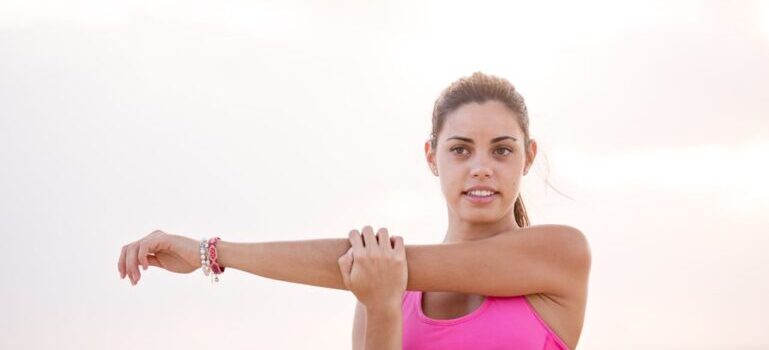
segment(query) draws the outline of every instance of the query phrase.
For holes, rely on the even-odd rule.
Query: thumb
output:
[[[139,245],[138,254],[138,261],[141,267],[145,270],[147,270],[149,266],[149,264],[147,256],[150,251],[150,244],[152,244],[153,243],[149,240]]]
[[[150,254],[154,254],[158,251],[158,247],[161,243],[158,238],[153,237],[145,240],[140,245],[138,251],[138,261],[141,266],[146,271],[150,265],[149,258]]]
[[[352,289],[351,288],[350,276],[353,262],[352,248],[350,248],[345,254],[338,259],[338,264],[342,275],[343,281],[348,290]]]
[[[148,255],[147,258],[149,266],[152,266],[159,267],[163,268],[163,265],[162,265],[157,257],[153,255]]]

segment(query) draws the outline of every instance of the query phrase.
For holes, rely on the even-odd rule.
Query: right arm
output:
[[[434,291],[443,291],[478,294],[488,296],[517,296],[538,293],[560,296],[572,295],[585,292],[591,263],[590,248],[584,235],[574,228],[562,225],[549,224],[522,228],[500,233],[493,237],[467,242],[413,245],[404,246],[408,269],[407,290]],[[219,264],[272,279],[338,289],[347,290],[337,260],[351,248],[349,238],[327,238],[321,239],[248,243],[235,243],[220,241]]]
[[[267,278],[289,282],[344,290],[348,290],[339,271],[338,259],[352,247],[348,238],[325,238],[320,239],[282,241],[252,242],[245,243],[221,241],[217,243],[218,259],[219,263],[223,266],[244,271]]]
[[[586,292],[591,262],[590,248],[585,237],[580,231],[568,226],[548,224],[517,229],[488,238],[465,242],[419,245],[409,245],[404,247],[408,268],[407,290],[460,292],[492,296],[516,296],[537,293],[544,293],[556,296]],[[218,241],[219,265],[245,271],[268,278],[323,287],[347,290],[337,260],[351,248],[350,238],[326,238],[322,239],[244,243]],[[139,279],[139,264],[157,266],[158,262],[146,253],[165,254],[169,262],[176,264],[168,270],[188,273],[200,267],[197,239],[174,235],[168,236],[158,230],[147,237],[123,247],[118,265],[122,278],[128,273]]]

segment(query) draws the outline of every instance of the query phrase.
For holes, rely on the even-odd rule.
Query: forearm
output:
[[[366,308],[366,320],[365,343],[364,350],[402,350],[402,312],[401,305],[397,304],[386,308]]]
[[[227,268],[241,270],[267,278],[316,286],[346,290],[337,260],[352,246],[347,238],[327,238],[322,239],[244,243],[221,241],[217,243],[218,261],[221,265]]]

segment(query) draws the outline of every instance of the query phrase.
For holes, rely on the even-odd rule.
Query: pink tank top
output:
[[[499,350],[570,350],[567,346],[536,312],[524,296],[506,297],[485,297],[482,305],[470,313],[458,318],[448,319],[433,319],[426,316],[421,307],[422,291],[410,291],[406,290],[402,299],[403,322],[403,350],[439,349],[444,350],[492,349]]]

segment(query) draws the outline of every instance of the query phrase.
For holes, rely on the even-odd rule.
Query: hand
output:
[[[400,307],[403,294],[407,286],[408,274],[405,250],[402,237],[396,236],[390,238],[386,228],[380,228],[375,237],[372,227],[367,225],[363,229],[362,235],[356,230],[349,231],[349,239],[352,246],[338,261],[345,285],[356,297],[363,304],[367,307],[386,307],[394,305]]]
[[[137,283],[141,276],[138,266],[142,265],[143,269],[147,270],[149,266],[161,267],[172,272],[181,273],[189,273],[201,267],[199,248],[199,242],[194,239],[178,235],[168,234],[160,230],[156,230],[140,240],[123,246],[118,264],[121,279],[128,275],[133,286]]]

